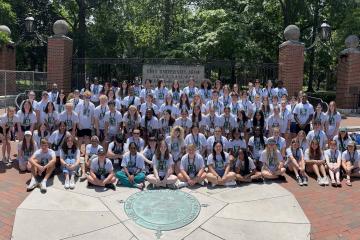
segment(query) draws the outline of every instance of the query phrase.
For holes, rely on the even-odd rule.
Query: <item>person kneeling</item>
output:
[[[248,156],[246,149],[239,149],[238,155],[238,159],[236,160],[235,165],[236,180],[240,182],[251,182],[254,180],[260,179],[262,177],[260,172],[256,171],[256,167],[253,160],[250,158]]]
[[[158,145],[155,154],[152,160],[154,173],[147,176],[147,180],[156,187],[165,187],[176,188],[175,182],[176,183],[178,179],[177,178],[173,173],[174,164],[172,156],[169,152],[168,146],[164,140],[162,140]]]
[[[207,161],[208,168],[207,179],[212,185],[212,187],[218,185],[231,186],[236,185],[235,179],[236,179],[235,173],[230,171],[230,167],[229,154],[223,151],[223,146],[222,142],[214,142],[212,150],[212,154],[209,155]]]
[[[36,151],[30,159],[31,167],[31,173],[32,177],[30,183],[27,187],[27,191],[32,190],[38,185],[38,183],[36,179],[37,176],[44,176],[44,177],[40,185],[41,192],[45,193],[47,190],[47,184],[46,186],[47,181],[50,177],[53,172],[55,168],[56,159],[56,155],[54,151],[48,148],[48,142],[46,139],[42,139],[40,143],[41,144],[41,148]]]
[[[263,178],[268,179],[273,179],[280,178],[285,179],[284,175],[286,170],[284,166],[283,158],[279,150],[277,149],[276,142],[274,139],[270,138],[267,142],[267,145],[265,149],[261,154],[260,156],[260,160],[263,164],[262,171],[261,171]]]
[[[143,190],[144,186],[145,175],[144,173],[145,169],[144,158],[142,155],[137,152],[137,147],[135,142],[131,142],[129,145],[129,152],[128,152],[123,155],[123,159],[121,164],[122,168],[122,170],[117,172],[116,177],[120,180],[121,184],[127,187],[135,187]]]
[[[204,185],[204,181],[206,177],[205,167],[203,158],[200,154],[196,153],[196,145],[192,144],[190,144],[187,148],[187,154],[186,154],[181,158],[180,167],[180,172],[178,175],[178,179],[181,181],[177,183],[177,187],[179,188],[187,186],[193,186],[198,183],[199,184]]]
[[[105,150],[102,147],[98,152],[98,156],[93,159],[92,160],[90,166],[90,174],[87,178],[88,182],[88,187],[93,186],[91,185],[99,186],[115,190],[115,186],[114,184],[116,181],[113,170],[113,166],[111,160],[107,159]]]

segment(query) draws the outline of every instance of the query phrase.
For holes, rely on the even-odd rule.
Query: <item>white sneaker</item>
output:
[[[74,189],[75,188],[75,184],[74,175],[72,175],[69,183],[69,187],[70,189]]]
[[[28,192],[29,190],[33,190],[36,186],[37,188],[38,183],[35,178],[32,178],[31,181],[27,187]]]
[[[40,185],[40,189],[42,193],[46,193],[47,189],[46,182],[43,180]]]
[[[176,184],[177,188],[181,188],[189,186],[188,185],[188,183],[186,182],[178,181]]]
[[[329,180],[327,176],[326,176],[324,177],[323,178],[323,182],[325,185],[329,185]]]
[[[68,182],[70,182],[68,178],[66,179],[65,180],[64,188],[66,189],[70,189],[69,188],[70,183]]]
[[[317,181],[320,186],[324,185],[324,182],[322,178],[320,176],[319,178],[318,176]]]
[[[199,184],[202,186],[206,185],[205,184],[205,181],[201,181]]]
[[[235,186],[236,185],[236,181],[232,180],[234,181],[231,181],[227,182],[223,185],[228,186]]]

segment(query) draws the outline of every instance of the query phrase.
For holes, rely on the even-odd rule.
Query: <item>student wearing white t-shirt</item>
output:
[[[184,92],[188,97],[189,101],[192,102],[193,100],[193,96],[194,98],[195,93],[198,93],[198,89],[199,88],[195,87],[195,80],[192,78],[190,78],[188,83],[188,87],[187,85],[183,90],[183,94]]]
[[[286,149],[287,164],[286,164],[289,170],[295,173],[295,175],[299,185],[301,186],[305,185],[306,187],[308,183],[308,178],[305,172],[305,166],[304,155],[302,150],[300,147],[299,139],[295,138],[293,139],[292,139],[290,147]]]
[[[190,133],[185,137],[185,144],[187,145],[191,144],[195,144],[198,153],[200,153],[204,157],[207,149],[207,139],[206,141],[205,135],[199,132],[199,126],[195,124],[191,127]]]
[[[59,115],[56,110],[55,112],[55,107],[53,102],[48,102],[45,108],[43,117],[42,117],[40,121],[41,123],[45,123],[47,127],[47,130],[51,133],[53,132],[58,124],[59,120]]]
[[[206,177],[205,166],[203,157],[198,153],[196,153],[196,146],[193,144],[187,146],[187,154],[184,155],[181,159],[180,167],[180,171],[178,174],[178,178],[181,182],[178,183],[177,186],[179,188],[187,186],[194,186],[195,184],[199,184],[203,185]]]
[[[128,96],[127,96],[123,99],[121,104],[122,106],[123,111],[125,111],[127,110],[129,106],[134,105],[138,108],[140,107],[141,103],[140,98],[135,96],[135,92],[133,86],[130,86],[128,90]]]
[[[118,178],[122,185],[126,186],[127,187],[135,187],[141,189],[143,189],[145,185],[144,183],[145,179],[145,162],[144,157],[143,155],[138,153],[137,151],[137,147],[135,143],[131,143],[129,146],[129,152],[125,153],[123,157],[122,164],[121,162],[122,169],[116,173],[116,177]]]
[[[31,171],[31,165],[29,161],[29,160],[35,151],[38,149],[37,146],[32,137],[32,133],[30,131],[26,131],[24,135],[24,137],[23,141],[19,143],[18,148],[18,153],[17,160],[18,158],[19,167],[20,171]]]
[[[209,110],[209,114],[205,116],[204,121],[205,128],[205,132],[206,136],[210,136],[213,135],[216,127],[220,127],[221,126],[221,122],[220,118],[216,113],[214,108],[210,108]]]
[[[128,111],[124,113],[123,120],[123,125],[124,129],[128,136],[131,135],[132,131],[140,127],[141,117],[136,106],[132,105],[128,108]]]
[[[341,120],[341,116],[339,112],[337,112],[336,107],[336,103],[333,101],[331,101],[329,105],[329,108],[327,113],[326,113],[325,132],[329,140],[333,139],[334,136],[338,135],[339,128]]]
[[[173,99],[171,93],[167,93],[165,97],[165,101],[160,107],[160,113],[162,113],[167,110],[169,110],[171,111],[171,115],[176,119],[179,115],[179,110],[175,105],[173,101]]]
[[[100,94],[103,88],[103,87],[99,82],[97,77],[94,78],[94,82],[95,83],[91,84],[90,88],[91,94],[92,92],[91,100],[94,104],[96,106],[98,105],[99,101]]]
[[[168,89],[166,88],[164,83],[164,79],[159,79],[158,82],[157,88],[155,88],[154,93],[156,101],[156,105],[159,107],[164,103],[165,97],[168,93]]]
[[[329,181],[326,172],[326,163],[323,152],[322,151],[320,147],[319,142],[315,139],[313,139],[309,144],[309,148],[305,150],[304,158],[306,165],[306,171],[309,172],[313,172],[315,173],[317,177],[317,181],[319,185],[328,185]]]
[[[229,154],[226,152],[224,152],[223,144],[220,142],[215,142],[212,147],[212,153],[208,156],[207,161],[208,170],[207,177],[208,182],[210,182],[213,187],[217,185],[232,186],[236,185],[236,176],[235,172],[231,171]]]
[[[124,152],[124,147],[125,137],[123,134],[119,133],[115,136],[114,141],[110,142],[108,146],[107,157],[115,164],[116,162],[119,163],[121,162]]]
[[[261,153],[260,158],[260,160],[263,164],[261,172],[263,177],[267,179],[274,179],[279,178],[281,175],[283,179],[284,177],[285,171],[283,157],[279,150],[277,149],[276,142],[274,139],[271,138],[267,140],[267,144],[265,150]]]
[[[235,165],[236,181],[241,182],[251,182],[254,180],[260,179],[262,177],[261,172],[256,171],[256,167],[253,161],[248,155],[246,149],[239,149],[239,151],[238,155],[235,159]]]
[[[148,95],[151,94],[152,96],[154,95],[154,91],[152,89],[152,85],[151,87],[152,81],[150,79],[146,79],[145,82],[144,88],[142,89],[140,93],[140,97],[141,103],[144,103]]]
[[[34,153],[30,159],[31,167],[31,180],[28,186],[27,185],[27,190],[33,190],[38,184],[37,180],[35,179],[39,176],[44,176],[42,182],[41,180],[40,189],[43,194],[47,191],[47,181],[51,176],[55,168],[56,158],[55,152],[53,150],[49,149],[48,141],[46,139],[42,139],[44,140],[41,140],[41,148],[34,152]]]
[[[138,129],[134,129],[132,132],[132,136],[127,138],[124,148],[124,151],[127,152],[128,150],[128,148],[131,142],[135,142],[136,145],[138,149],[138,152],[144,151],[143,150],[145,146],[145,142],[144,139],[140,137],[140,130]]]
[[[80,178],[80,181],[82,181],[86,180],[86,169],[89,169],[91,164],[91,159],[96,156],[96,155],[101,148],[103,148],[99,143],[99,138],[96,136],[92,136],[90,142],[90,144],[87,144],[85,147],[85,153],[84,158],[81,158],[80,160],[81,162],[80,163],[82,175]]]
[[[180,162],[181,158],[185,153],[184,128],[183,130],[183,128],[179,126],[175,126],[172,130],[170,136],[166,137],[166,139],[165,140],[167,144],[174,161],[174,170],[177,175],[180,171]]]
[[[17,125],[19,121],[15,113],[15,108],[13,107],[8,107],[7,109],[7,113],[5,113],[1,116],[0,121],[0,140],[2,140],[2,149],[3,161],[8,164],[12,163],[11,156],[10,157],[11,150],[11,146],[10,141],[16,140],[15,139],[15,125]],[[8,157],[6,159],[6,152]]]
[[[117,133],[118,133],[121,131],[122,121],[122,116],[120,112],[116,110],[115,102],[114,101],[110,101],[108,104],[109,109],[110,110],[105,113],[105,139],[107,139],[107,141],[113,141]]]
[[[100,105],[95,108],[94,113],[94,127],[97,135],[101,143],[105,140],[105,115],[109,108],[107,104],[107,98],[104,94],[99,97]]]
[[[63,168],[63,172],[65,176],[65,180],[64,187],[66,189],[74,189],[75,187],[75,173],[77,170],[80,164],[80,151],[77,145],[77,141],[75,137],[76,136],[70,135],[65,138],[64,142],[60,151],[60,162]]]
[[[174,164],[172,155],[170,153],[168,146],[164,140],[160,141],[157,147],[155,154],[152,160],[154,173],[147,176],[147,179],[150,184],[153,184],[154,187],[163,187],[176,188],[175,182],[176,183],[178,179],[173,173],[173,166]]]
[[[83,102],[81,102],[76,106],[75,111],[77,114],[79,119],[78,124],[77,135],[79,139],[79,144],[85,143],[84,144],[86,145],[90,143],[90,139],[92,135],[92,130],[94,126],[94,121],[95,105],[91,102],[90,101],[91,96],[91,92],[86,90],[83,96],[84,98]]]
[[[66,126],[64,122],[60,122],[59,125],[59,129],[54,131],[50,136],[48,140],[49,143],[51,147],[51,149],[55,151],[56,157],[60,157],[60,149],[67,135],[71,135],[70,132],[66,131]]]
[[[228,143],[228,147],[230,155],[234,158],[236,159],[238,156],[240,150],[242,149],[246,149],[247,147],[247,145],[245,141],[241,135],[241,130],[238,128],[234,128],[231,134],[231,139]]]
[[[340,151],[337,150],[337,146],[335,141],[331,140],[329,145],[330,147],[328,150],[324,151],[324,154],[330,177],[332,186],[336,187],[336,186],[340,187],[341,186],[340,177],[341,157],[342,157]]]
[[[17,112],[17,116],[19,121],[18,130],[18,136],[19,140],[22,140],[23,138],[23,134],[25,131],[29,131],[33,132],[33,131],[35,128],[35,124],[37,123],[35,111],[34,113],[33,108],[30,101],[29,100],[25,100],[22,105],[21,109]]]
[[[297,124],[297,134],[300,130],[304,130],[307,134],[310,130],[310,123],[313,117],[314,111],[313,107],[307,100],[307,94],[305,93],[303,93],[302,98],[302,102],[296,105],[293,114],[294,112],[294,118]]]
[[[159,121],[157,117],[153,115],[155,114],[154,113],[152,109],[148,109],[147,108],[146,113],[141,119],[141,123],[140,125],[142,129],[142,136],[146,139],[151,135],[157,136],[157,135],[159,132]]]
[[[221,115],[223,113],[224,109],[224,105],[219,99],[219,93],[215,90],[213,90],[212,93],[212,100],[206,103],[206,109],[208,113],[210,110],[210,108],[212,108],[214,109],[216,114]]]
[[[232,129],[236,127],[236,121],[234,115],[231,114],[230,106],[229,108],[228,106],[224,108],[224,113],[220,115],[220,126],[223,130],[223,134],[227,137],[231,137],[230,136]]]
[[[360,155],[359,150],[358,152],[356,148],[356,144],[354,141],[350,141],[347,145],[347,150],[345,150],[342,154],[342,166],[343,168],[346,172],[346,183],[348,186],[352,186],[351,179],[351,177],[360,177]]]
[[[262,152],[265,148],[266,144],[266,140],[267,140],[263,135],[262,129],[260,127],[256,127],[254,130],[254,136],[250,137],[248,144],[249,150],[251,154],[251,156],[254,161],[256,165],[258,170],[260,171],[262,167],[262,163],[258,160],[260,160],[260,156]]]
[[[309,144],[314,139],[316,139],[319,143],[322,150],[324,150],[326,146],[327,142],[327,138],[325,132],[321,130],[321,122],[317,121],[315,121],[313,125],[314,129],[308,133],[306,138]]]
[[[192,125],[192,121],[191,120],[188,116],[189,116],[188,111],[189,110],[184,109],[180,111],[182,112],[181,113],[179,118],[177,118],[174,125],[182,127],[184,129],[184,133],[185,135],[189,133]]]
[[[150,108],[151,109],[153,110],[156,116],[159,116],[159,109],[157,105],[153,103],[154,101],[153,93],[152,95],[151,93],[147,95],[145,99],[146,100],[145,102],[141,104],[139,112],[140,112],[142,116],[145,116],[146,114],[146,110]]]
[[[352,141],[352,140],[348,133],[346,128],[340,128],[339,131],[338,135],[334,136],[333,140],[335,140],[337,144],[337,148],[341,153],[345,151],[347,148],[347,146],[348,142]]]
[[[221,142],[223,146],[224,150],[225,151],[227,152],[229,148],[229,143],[227,138],[222,135],[222,131],[220,127],[216,127],[215,130],[214,135],[208,137],[207,142],[207,153],[210,154],[212,150],[214,142]]]
[[[76,112],[74,111],[73,110],[73,104],[69,102],[65,104],[65,111],[62,112],[59,116],[59,121],[61,121],[65,122],[67,130],[67,131],[71,132],[71,133],[74,137],[76,132],[76,127],[79,121],[79,118]]]
[[[321,130],[325,131],[325,125],[327,118],[326,114],[322,111],[322,107],[321,103],[318,103],[315,110],[313,118],[312,122],[319,121],[321,122]]]
[[[274,127],[273,129],[273,133],[272,137],[268,138],[274,139],[275,142],[278,149],[283,157],[284,159],[286,156],[286,140],[282,137],[280,135],[280,129],[278,127]]]

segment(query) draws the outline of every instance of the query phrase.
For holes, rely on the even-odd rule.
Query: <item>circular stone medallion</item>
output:
[[[127,199],[124,205],[124,209],[127,215],[138,224],[148,229],[166,231],[180,228],[192,222],[198,215],[200,211],[200,204],[196,198],[189,194],[178,190],[153,190],[149,191],[144,191],[133,194]]]

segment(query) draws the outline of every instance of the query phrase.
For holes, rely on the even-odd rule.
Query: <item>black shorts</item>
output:
[[[92,135],[92,130],[90,129],[78,129],[77,131],[77,135],[78,137],[82,137],[86,136],[91,137]]]
[[[99,132],[99,136],[98,137],[100,142],[103,142],[105,138],[105,130],[104,129],[100,129]]]
[[[101,175],[95,173],[95,174],[97,178],[97,179],[101,180]],[[104,175],[104,179],[105,179],[110,175],[108,173]]]
[[[305,132],[307,135],[309,131],[310,133],[310,124],[307,124],[305,128],[306,129],[301,129],[297,123],[296,128],[296,134],[300,131],[302,130],[305,131]]]
[[[21,124],[21,128],[22,132],[29,131],[31,127],[32,126],[22,126]]]
[[[6,128],[4,132],[3,126],[2,128],[0,125],[0,134],[5,135],[7,135],[10,130],[10,128]]]

